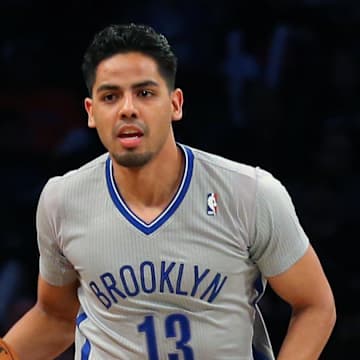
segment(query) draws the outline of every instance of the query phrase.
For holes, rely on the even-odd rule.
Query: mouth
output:
[[[140,144],[144,134],[140,129],[136,128],[131,128],[123,127],[119,132],[117,136],[117,137],[122,145],[126,148],[132,148],[136,147]]]
[[[138,138],[143,136],[143,133],[139,132],[140,131],[137,131],[133,132],[124,132],[119,134],[118,137],[121,139]]]

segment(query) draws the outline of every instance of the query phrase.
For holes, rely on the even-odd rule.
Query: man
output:
[[[331,289],[317,257],[301,227],[290,199],[284,187],[266,171],[241,164],[176,143],[171,123],[182,118],[183,92],[175,86],[176,59],[165,37],[145,25],[111,25],[97,34],[84,56],[83,70],[90,97],[85,99],[89,127],[96,129],[107,153],[76,170],[49,180],[40,197],[37,213],[37,224],[40,265],[37,303],[3,338],[23,360],[55,358],[73,343],[75,334],[75,359],[148,359],[153,360],[274,359],[269,338],[257,304],[268,282],[277,294],[292,306],[292,314],[287,334],[278,355],[277,360],[304,360],[317,359],[325,346],[335,324],[335,306]]]

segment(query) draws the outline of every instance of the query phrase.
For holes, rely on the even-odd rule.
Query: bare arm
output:
[[[336,312],[334,300],[332,292],[319,260],[313,248],[310,246],[304,256],[294,265],[284,273],[268,279],[270,285],[276,293],[292,307],[292,314],[288,330],[279,352],[277,360],[314,360],[318,359],[326,344],[333,330],[336,319]]]
[[[61,287],[52,286],[39,276],[38,287],[38,299],[35,305],[9,330],[4,339],[15,351],[21,360],[42,360],[53,359],[67,349],[73,343],[74,339],[75,321],[79,306],[77,295],[77,283],[73,283],[69,285]]]

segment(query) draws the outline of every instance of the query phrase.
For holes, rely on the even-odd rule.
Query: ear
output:
[[[182,110],[184,99],[182,90],[179,88],[178,88],[174,90],[171,95],[172,99],[172,110],[173,114],[172,115],[172,119],[173,121],[177,121],[181,119],[183,114]]]
[[[88,97],[86,99],[85,97],[84,103],[85,109],[88,115],[88,127],[91,128],[95,128],[96,126],[93,114],[92,107],[92,99]]]

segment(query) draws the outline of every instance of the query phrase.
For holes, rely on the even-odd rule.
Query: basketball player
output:
[[[80,360],[164,360],[225,360],[274,359],[269,336],[259,310],[258,302],[268,284],[293,308],[288,329],[278,355],[277,360],[316,360],[325,347],[335,323],[335,306],[332,292],[319,260],[299,222],[290,198],[284,186],[265,170],[234,162],[176,142],[171,123],[182,118],[183,92],[175,86],[176,59],[165,37],[146,25],[110,25],[97,34],[84,56],[83,71],[90,96],[85,101],[89,127],[95,129],[108,152],[76,170],[50,179],[42,191],[37,210],[37,224],[40,265],[37,304],[9,330],[4,339],[23,360],[53,359],[75,342],[75,359]]]

